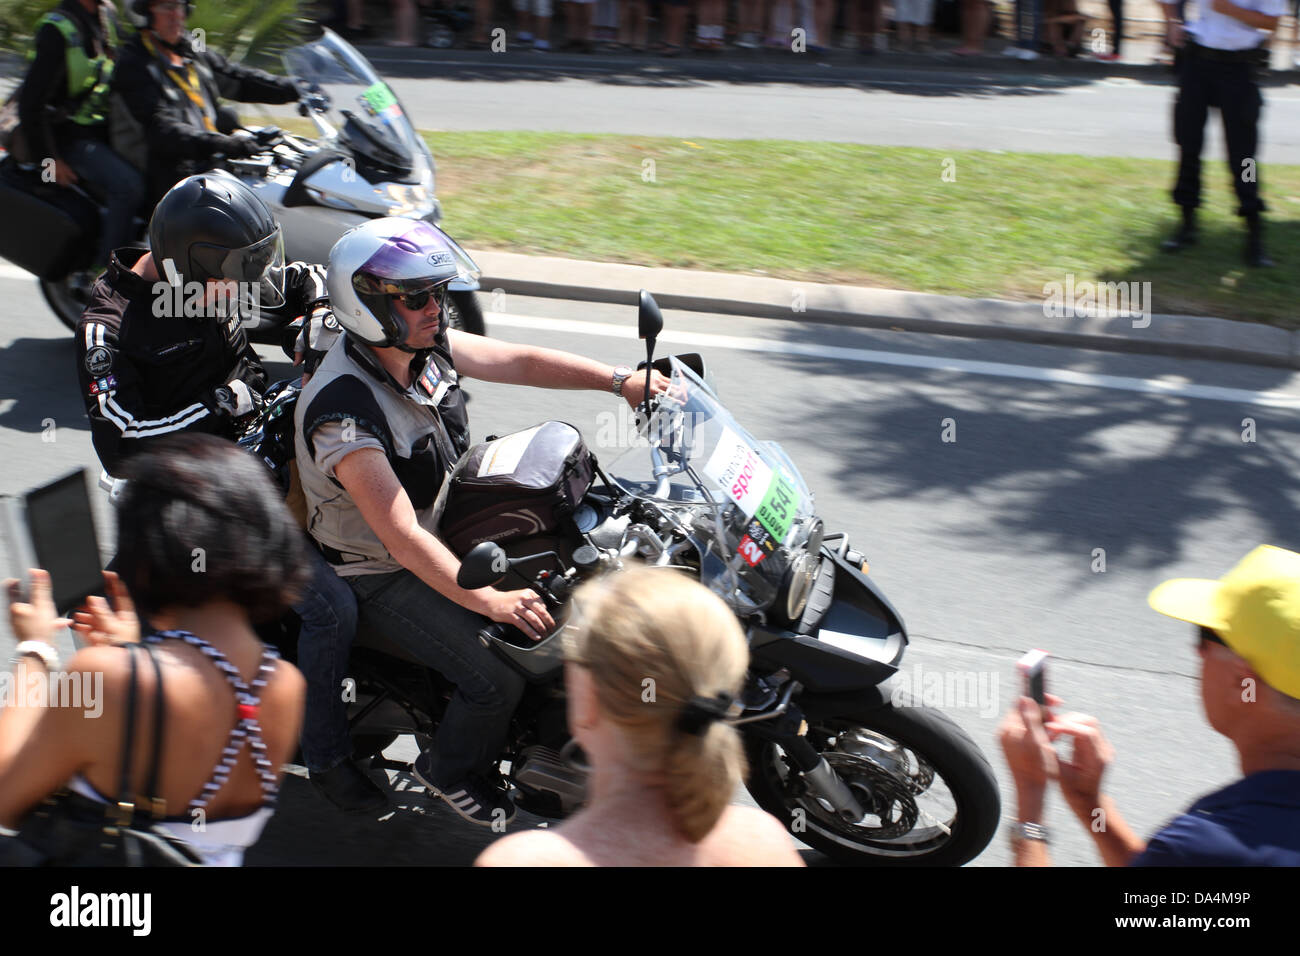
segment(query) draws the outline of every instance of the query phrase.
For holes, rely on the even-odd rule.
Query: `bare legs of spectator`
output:
[[[984,38],[989,35],[989,17],[992,11],[988,0],[961,0],[961,46],[952,51],[959,56],[974,56],[984,52]]]
[[[417,14],[414,0],[392,0],[391,6],[396,30],[396,37],[387,42],[387,46],[402,47],[411,47],[417,45],[416,29],[417,25]]]
[[[694,47],[699,50],[716,51],[724,48],[724,30],[725,0],[698,0],[696,5],[697,19],[697,32]]]
[[[762,14],[763,0],[738,0],[738,24],[739,36],[735,44],[742,49],[755,49],[759,44],[759,38],[762,28]]]
[[[571,0],[566,5],[569,31],[566,47],[573,48],[588,52],[592,49],[592,32],[594,3],[577,0]]]
[[[363,0],[347,0],[347,19],[346,17],[347,28],[352,31],[360,31],[364,29]]]
[[[472,45],[485,48],[491,42],[488,32],[493,10],[493,0],[474,0],[474,22],[472,36]]]
[[[645,0],[623,0],[620,12],[618,42],[626,47],[643,52],[647,49],[647,10]]]
[[[791,45],[791,32],[793,15],[792,6],[792,0],[774,0],[770,8],[768,37],[766,44],[769,48],[778,49],[789,49]]]
[[[835,0],[812,0],[812,18],[816,36],[810,43],[814,43],[820,50],[829,51],[833,46],[833,22],[835,7]]]
[[[664,22],[661,38],[662,53],[666,56],[675,56],[681,53],[684,44],[685,24],[687,12],[686,0],[661,0],[661,9]]]
[[[882,0],[849,0],[857,34],[859,39],[859,49],[864,53],[887,52],[887,39],[883,30],[883,19]]]

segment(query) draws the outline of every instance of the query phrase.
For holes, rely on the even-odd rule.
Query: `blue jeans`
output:
[[[135,239],[131,228],[133,219],[144,198],[145,184],[141,174],[106,143],[92,137],[72,139],[61,146],[63,157],[78,176],[81,186],[102,206],[100,239],[94,263],[102,268],[107,265],[111,251]]]
[[[351,750],[343,682],[348,672],[348,663],[357,627],[357,601],[352,591],[310,543],[307,550],[312,570],[312,577],[294,610],[301,619],[298,664],[307,682],[307,696],[300,743],[308,770],[318,772],[331,769],[350,756]]]
[[[461,782],[469,774],[488,774],[503,748],[513,714],[524,692],[525,679],[489,648],[478,642],[477,631],[490,622],[438,593],[408,571],[356,576],[347,579],[357,596],[360,625],[379,632],[457,686],[426,758],[431,767],[431,784],[442,787]]]
[[[1017,38],[1016,45],[1025,49],[1037,50],[1040,40],[1040,35],[1043,5],[1043,0],[1016,0],[1016,30]]]

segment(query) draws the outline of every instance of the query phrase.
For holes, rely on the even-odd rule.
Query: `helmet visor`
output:
[[[240,282],[245,289],[256,289],[258,302],[262,307],[275,308],[285,305],[284,285],[285,257],[282,233],[278,223],[274,232],[265,238],[247,246],[227,251],[222,259],[219,271],[222,278]],[[245,297],[241,292],[241,300]]]

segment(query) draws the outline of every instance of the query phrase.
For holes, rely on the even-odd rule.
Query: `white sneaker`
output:
[[[544,39],[539,38],[534,41],[533,50],[541,52],[548,52],[551,48],[550,43]]]
[[[1003,54],[1006,56],[1019,59],[1021,55],[1022,48],[1013,45],[1007,47],[1003,50]]]
[[[1040,55],[1036,50],[1030,49],[1021,49],[1019,56],[1020,59],[1027,61],[1033,61],[1038,59]]]
[[[522,44],[531,44],[534,40],[533,34],[529,32],[520,32],[517,37],[517,41]]]
[[[756,49],[759,45],[755,34],[751,32],[745,32],[734,42],[737,47],[743,49]]]

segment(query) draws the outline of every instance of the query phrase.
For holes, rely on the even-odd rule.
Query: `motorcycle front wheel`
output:
[[[861,820],[847,821],[812,794],[777,744],[746,734],[745,743],[749,766],[748,790],[762,808],[777,817],[795,837],[838,861],[858,865],[913,866],[962,865],[977,856],[991,841],[1001,817],[998,783],[986,758],[972,740],[946,715],[924,706],[841,705],[831,713],[818,711],[813,701],[804,701],[810,715],[807,740],[824,757],[867,811]]]
[[[450,290],[448,297],[449,310],[448,321],[449,327],[479,335],[486,335],[485,320],[475,292],[470,290]]]

